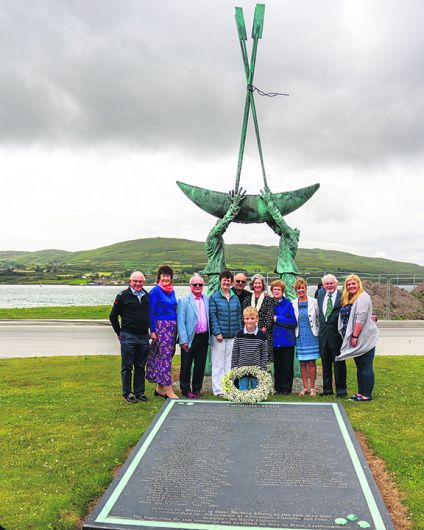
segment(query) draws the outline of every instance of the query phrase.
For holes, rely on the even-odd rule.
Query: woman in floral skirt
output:
[[[172,388],[171,373],[172,359],[175,352],[177,330],[176,326],[177,312],[176,314],[177,302],[174,289],[172,283],[173,269],[165,265],[160,267],[157,273],[157,285],[149,292],[150,304],[150,325],[152,344],[146,367],[146,379],[157,384],[155,394],[164,398],[179,399]]]

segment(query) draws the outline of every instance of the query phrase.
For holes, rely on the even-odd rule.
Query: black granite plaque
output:
[[[387,510],[381,498],[342,406],[337,403],[270,403],[247,405],[213,401],[168,400],[84,525],[84,529],[186,529],[190,530],[279,529],[348,529],[369,528],[377,530],[393,529]]]

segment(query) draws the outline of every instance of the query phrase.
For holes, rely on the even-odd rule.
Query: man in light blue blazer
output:
[[[190,285],[191,293],[179,300],[177,314],[177,324],[179,340],[181,351],[180,388],[183,395],[189,399],[197,399],[200,395],[203,383],[210,334],[209,319],[209,297],[203,293],[204,281],[202,277],[198,275],[194,275],[190,280]],[[193,375],[191,381],[191,370],[194,361]]]

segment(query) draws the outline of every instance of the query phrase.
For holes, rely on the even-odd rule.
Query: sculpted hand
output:
[[[273,203],[273,199],[272,194],[269,188],[267,188],[265,189],[260,191],[261,196],[267,206]]]
[[[246,194],[246,190],[244,190],[241,186],[238,191],[232,189],[229,193],[232,203],[234,206],[238,207],[243,200]]]

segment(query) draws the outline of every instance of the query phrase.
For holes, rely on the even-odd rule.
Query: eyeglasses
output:
[[[244,284],[246,284],[246,280],[235,280],[235,283]]]
[[[197,287],[201,287],[205,284],[201,283],[192,283],[191,286]]]
[[[131,280],[132,283],[144,283],[144,280]]]

